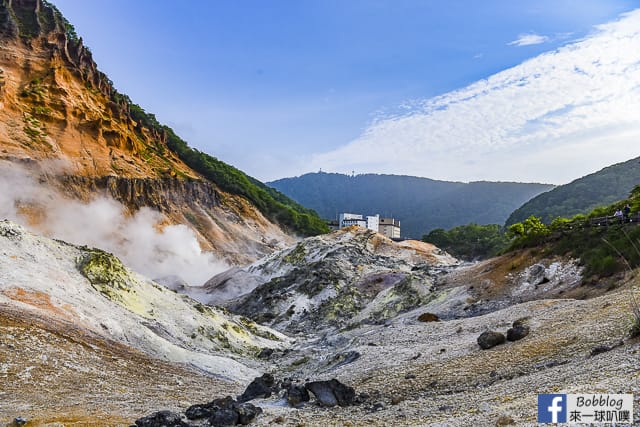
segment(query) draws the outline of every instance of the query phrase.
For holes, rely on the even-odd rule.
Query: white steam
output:
[[[216,274],[229,268],[227,264],[214,258],[212,253],[202,251],[193,230],[184,225],[162,225],[164,218],[160,212],[144,207],[132,215],[126,215],[126,209],[122,204],[109,197],[99,197],[87,203],[67,199],[54,190],[38,184],[36,180],[20,167],[0,167],[0,219],[9,219],[43,234],[72,243],[96,247],[113,253],[132,269],[152,278],[176,275],[185,280],[191,285],[200,285]]]

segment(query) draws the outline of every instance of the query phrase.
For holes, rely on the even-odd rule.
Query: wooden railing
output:
[[[628,217],[620,216],[609,216],[593,218],[588,219],[589,226],[608,226],[620,224],[640,224],[640,213],[636,213]]]
[[[610,216],[589,218],[582,220],[576,220],[559,225],[555,225],[552,231],[564,233],[573,230],[583,229],[595,227],[605,227],[625,225],[640,225],[640,212],[632,214],[628,217]]]

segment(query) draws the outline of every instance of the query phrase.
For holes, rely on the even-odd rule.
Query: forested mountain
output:
[[[599,171],[575,180],[568,184],[559,186],[551,191],[538,195],[513,212],[507,220],[507,225],[522,221],[532,215],[539,217],[547,224],[557,217],[571,217],[577,214],[585,214],[599,206],[609,205],[619,200],[626,198],[634,187],[640,183],[640,157],[607,167]]]
[[[466,183],[441,181],[424,178],[408,176],[367,174],[353,176],[321,172],[306,174],[299,177],[281,179],[268,184],[303,205],[314,210],[327,219],[335,219],[340,212],[362,213],[393,217],[401,221],[402,236],[419,238],[433,229],[440,228],[448,229],[455,226],[469,223],[488,224],[494,223],[502,224],[512,211],[534,196],[554,188],[550,185],[540,184],[501,182],[476,182]]]

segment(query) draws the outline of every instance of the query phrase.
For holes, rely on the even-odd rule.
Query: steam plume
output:
[[[160,212],[144,207],[132,215],[125,215],[126,209],[122,204],[109,197],[99,197],[87,203],[67,199],[56,191],[40,184],[23,168],[1,162],[0,167],[0,218],[6,218],[23,225],[37,232],[72,243],[96,247],[114,253],[129,267],[149,277],[179,276],[192,285],[200,285],[214,275],[229,268],[227,264],[214,258],[212,253],[202,251],[193,230],[184,225],[170,225],[159,227],[164,218]]]

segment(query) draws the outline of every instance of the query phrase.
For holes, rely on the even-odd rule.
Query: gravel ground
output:
[[[30,421],[28,425],[102,426],[129,425],[139,417],[162,408],[181,410],[196,402],[205,402],[221,395],[238,395],[242,387],[235,383],[226,382],[185,366],[163,362],[114,341],[107,341],[70,323],[37,316],[0,304],[0,426],[21,415]]]

